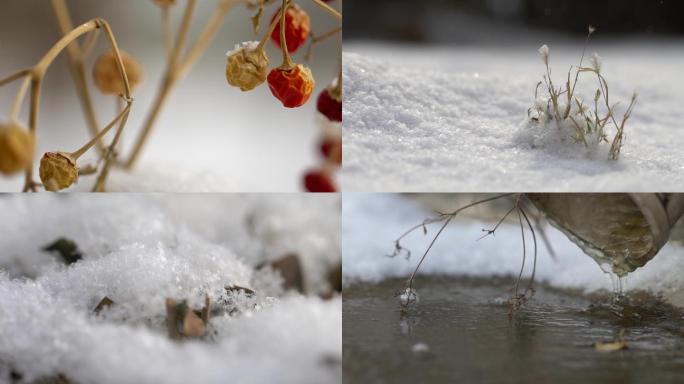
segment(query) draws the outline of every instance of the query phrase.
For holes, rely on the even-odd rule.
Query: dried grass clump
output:
[[[607,81],[601,72],[601,57],[594,52],[588,67],[583,65],[587,44],[591,35],[596,31],[590,25],[581,58],[578,67],[570,66],[564,86],[557,86],[553,83],[549,61],[549,48],[545,45],[539,48],[539,52],[546,67],[546,73],[535,89],[535,104],[527,110],[530,122],[544,126],[555,125],[559,130],[568,129],[575,132],[573,137],[574,143],[581,143],[587,148],[594,148],[603,143],[610,144],[609,156],[613,160],[618,160],[625,137],[624,131],[625,125],[631,114],[636,102],[637,96],[634,92],[628,107],[619,122],[616,118],[614,111],[619,102],[611,104],[609,97],[609,87]],[[593,105],[585,104],[581,98],[576,95],[578,82],[580,74],[594,74],[598,82],[598,87],[594,93]],[[613,137],[609,139],[609,129],[612,125],[616,129]],[[538,93],[541,86],[546,91],[546,95],[539,97]]]

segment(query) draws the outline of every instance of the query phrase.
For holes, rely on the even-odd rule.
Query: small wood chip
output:
[[[241,291],[248,295],[254,295],[255,291],[249,288],[244,287],[236,285],[232,285],[230,286],[226,286],[225,289],[227,293],[237,292]]]
[[[101,299],[101,300],[97,305],[94,310],[95,313],[98,314],[103,310],[112,306],[114,303],[111,299],[106,296]]]
[[[296,254],[289,254],[280,259],[275,261],[270,264],[273,269],[280,272],[284,280],[284,288],[289,290],[290,289],[296,290],[302,293],[305,293],[305,289],[303,275],[300,263],[299,258]]]
[[[618,340],[614,341],[604,342],[595,342],[593,345],[594,349],[599,352],[613,352],[625,349],[629,348],[628,347],[627,343],[624,338],[624,329],[622,329],[619,335]]]

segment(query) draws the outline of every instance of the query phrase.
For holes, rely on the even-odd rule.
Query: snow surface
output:
[[[541,40],[536,45],[516,43],[510,46],[486,47],[440,45],[410,46],[365,42],[345,44],[344,61],[344,164],[341,183],[346,191],[539,191],[679,191],[684,185],[684,136],[681,131],[684,114],[684,80],[678,70],[684,66],[683,42],[678,40],[668,41],[605,42],[589,45],[587,59],[594,50],[603,57],[603,72],[609,83],[611,102],[621,101],[616,113],[620,118],[634,91],[638,93],[637,105],[625,128],[626,139],[619,161],[608,161],[605,152],[588,153],[581,145],[562,143],[544,137],[545,132],[536,131],[525,124],[527,111],[534,103],[534,87],[546,71],[537,49],[545,42]],[[569,67],[577,64],[583,46],[570,41],[549,44],[552,74],[557,85],[563,83]],[[596,88],[595,79],[588,75],[581,83],[583,100],[591,101]]]
[[[409,228],[432,216],[431,212],[415,202],[400,195],[346,193],[343,206],[343,279],[345,286],[361,281],[374,282],[393,277],[409,277],[437,230],[439,223],[429,227],[427,237],[419,230],[402,241],[403,246],[413,252],[409,261],[403,255],[392,258],[386,256],[392,253],[396,239]],[[482,235],[482,229],[492,228],[495,224],[468,219],[455,219],[440,236],[420,268],[420,274],[439,274],[487,277],[508,275],[517,276],[521,266],[522,248],[519,226],[505,223],[493,235],[476,242]],[[581,289],[586,292],[602,289],[612,290],[610,278],[602,272],[598,264],[553,227],[547,226],[547,234],[558,258],[554,261],[540,241],[536,278],[557,287]],[[681,261],[682,246],[668,243],[653,260],[626,277],[626,289],[646,289],[662,295],[675,304],[683,305],[682,296],[684,289],[684,265]],[[524,276],[530,276],[532,264],[528,262]],[[420,275],[414,285],[420,295]]]
[[[327,289],[323,273],[340,261],[339,242],[339,197],[332,195],[145,195],[111,194],[103,195],[0,195],[0,330],[0,382],[8,382],[10,365],[28,380],[63,373],[75,382],[122,383],[221,383],[228,382],[259,383],[283,382],[300,383],[340,382],[341,372],[341,298],[324,301],[316,297],[282,292],[281,278],[270,270],[256,270],[256,265],[296,250],[300,254],[307,286],[313,294]],[[207,340],[175,343],[166,334],[164,298],[187,299],[194,308],[201,308],[205,293],[215,301],[230,300],[239,314],[212,316]],[[62,236],[75,240],[85,257],[68,267],[39,248]],[[223,291],[226,285],[248,286],[258,293],[253,297]],[[104,295],[116,303],[96,316],[93,309]]]

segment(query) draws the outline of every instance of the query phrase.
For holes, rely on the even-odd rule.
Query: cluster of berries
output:
[[[278,67],[268,70],[270,64],[264,48],[265,40],[261,42],[251,41],[237,45],[235,49],[227,53],[226,77],[229,84],[248,92],[267,81],[272,94],[287,108],[296,108],[302,106],[309,100],[315,85],[315,81],[310,69],[304,65],[291,62],[289,54],[297,51],[310,36],[310,19],[307,13],[296,4],[291,4],[286,9],[284,15],[284,32],[281,28],[280,21],[282,8],[278,9],[271,19],[271,26],[270,37],[274,44],[284,50],[285,61]],[[285,37],[286,45],[282,47],[281,34]]]
[[[310,192],[336,192],[337,188],[333,178],[334,172],[342,165],[342,137],[341,133],[342,111],[342,90],[340,78],[321,92],[317,101],[317,111],[322,117],[322,136],[320,140],[319,149],[324,164],[321,167],[307,171],[304,176],[303,181],[304,188]]]

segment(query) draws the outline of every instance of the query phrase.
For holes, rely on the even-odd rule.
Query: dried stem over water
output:
[[[517,212],[521,232],[523,253],[522,258],[521,268],[513,290],[513,295],[509,301],[511,308],[511,313],[519,308],[535,294],[533,285],[536,273],[537,253],[537,241],[535,231],[522,203],[524,194],[517,194],[515,201],[510,209],[500,218],[492,229],[483,229],[485,233],[480,239],[494,234],[503,222],[513,211]],[[389,257],[395,257],[403,253],[410,259],[410,252],[401,246],[401,240],[419,228],[423,228],[423,233],[427,235],[427,226],[436,223],[443,223],[429,244],[408,280],[403,294],[406,295],[406,300],[402,300],[402,309],[406,310],[415,300],[415,293],[413,286],[416,275],[431,249],[443,231],[459,213],[472,207],[516,194],[509,193],[495,196],[470,203],[450,213],[437,212],[437,217],[426,219],[421,223],[412,227],[401,235],[395,242],[395,250]],[[519,286],[525,266],[527,257],[527,247],[525,237],[525,226],[532,235],[534,247],[533,260],[533,267],[531,277],[524,291],[520,293]]]

